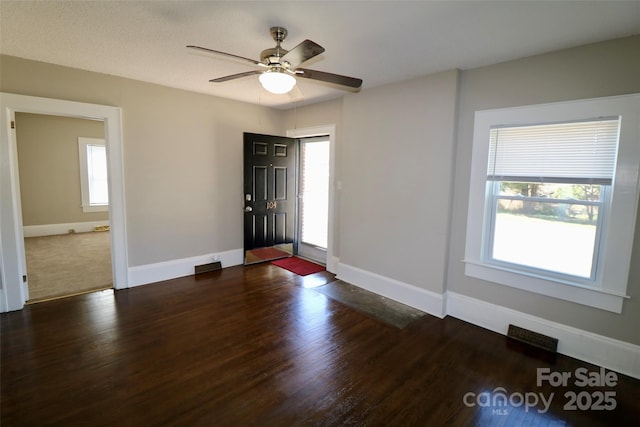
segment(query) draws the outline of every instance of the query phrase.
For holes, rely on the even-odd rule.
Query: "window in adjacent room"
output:
[[[640,157],[637,125],[640,96],[627,96],[499,110],[479,111],[476,115],[470,201],[469,205],[465,271],[467,275],[620,313],[627,284],[638,196],[637,180]]]
[[[78,137],[79,149],[80,175],[81,185],[82,207],[84,212],[108,211],[108,190],[106,149],[104,139]]]

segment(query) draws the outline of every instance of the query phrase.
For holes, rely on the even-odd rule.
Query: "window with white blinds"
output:
[[[474,118],[472,156],[469,186],[465,252],[465,276],[481,279],[476,283],[490,282],[614,312],[620,313],[627,294],[640,187],[640,94],[476,111]]]
[[[492,126],[490,132],[490,141],[487,174],[487,180],[500,181],[574,183],[582,183],[604,185],[611,185],[615,170],[620,120],[618,116],[608,118],[560,123],[519,126]]]

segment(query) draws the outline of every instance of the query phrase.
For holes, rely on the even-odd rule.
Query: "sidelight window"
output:
[[[318,248],[326,249],[327,245],[328,219],[329,168],[330,143],[328,137],[304,138],[301,143],[301,173],[300,182],[301,204],[300,226],[301,230],[300,237],[301,242]]]

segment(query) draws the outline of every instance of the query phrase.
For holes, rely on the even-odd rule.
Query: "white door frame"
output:
[[[298,129],[287,130],[286,136],[293,138],[303,138],[329,135],[330,147],[329,172],[329,189],[328,212],[327,248],[326,255],[326,268],[328,272],[336,273],[337,263],[333,255],[334,239],[335,189],[336,185],[335,180],[335,156],[336,126],[334,125],[321,126]]]
[[[16,112],[61,116],[105,121],[105,143],[107,150],[109,193],[109,214],[110,218],[112,270],[114,289],[128,288],[128,273],[122,142],[121,117],[121,108],[115,107],[5,93],[0,93],[0,129],[5,129],[0,134],[0,202],[0,268],[0,312],[21,310],[28,298],[28,287],[23,278],[27,274],[25,256],[17,152],[16,130],[11,128]]]

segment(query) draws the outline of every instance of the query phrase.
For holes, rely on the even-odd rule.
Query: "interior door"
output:
[[[244,237],[245,265],[290,256],[294,253],[296,218],[296,187],[297,179],[296,175],[297,147],[295,139],[283,137],[244,133]]]

